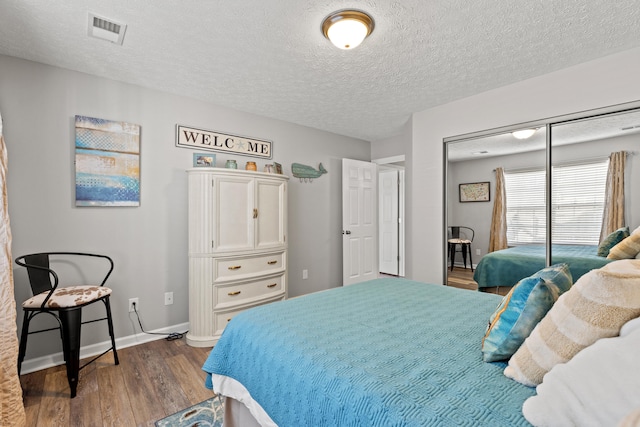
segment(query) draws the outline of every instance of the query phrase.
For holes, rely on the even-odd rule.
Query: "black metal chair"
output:
[[[114,262],[109,256],[86,253],[72,252],[49,252],[20,256],[14,261],[19,265],[27,269],[30,285],[34,296],[23,302],[24,317],[19,348],[18,361],[18,375],[25,356],[28,335],[43,332],[59,329],[61,335],[64,357],[71,394],[71,398],[76,396],[79,371],[87,365],[112,350],[115,364],[119,365],[115,342],[111,310],[109,300],[112,290],[104,285],[114,269]],[[102,258],[109,262],[109,269],[99,285],[90,285],[59,287],[59,276],[50,266],[50,259],[52,255],[56,261],[59,257],[69,261],[84,257]],[[80,346],[81,324],[107,320],[108,327],[112,347],[80,367]],[[52,328],[29,332],[29,323],[36,316],[43,313],[49,314],[57,320],[59,326]],[[106,311],[106,317],[98,319],[82,322],[82,308],[98,301],[104,303]]]
[[[455,256],[456,252],[461,252],[463,258],[464,268],[466,269],[467,254],[469,255],[471,270],[474,271],[471,250],[471,244],[473,241],[475,232],[471,228],[464,226],[450,226],[448,229],[448,252],[450,259],[450,268],[453,272]],[[456,250],[458,245],[460,245],[460,250]]]

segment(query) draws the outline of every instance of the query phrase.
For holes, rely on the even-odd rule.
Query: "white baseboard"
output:
[[[25,374],[52,367],[64,364],[63,352],[53,354],[30,359],[24,360],[22,364],[21,374]],[[160,335],[152,335],[144,333],[138,333],[136,334],[127,336],[116,339],[116,346],[117,350],[165,338]],[[112,346],[110,340],[82,347],[80,351],[80,359],[94,356],[102,353]],[[182,333],[188,330],[189,322],[149,331],[155,333]]]

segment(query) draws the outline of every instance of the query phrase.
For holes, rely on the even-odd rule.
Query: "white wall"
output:
[[[640,100],[640,86],[637,81],[640,70],[640,49],[634,49],[504,87],[414,114],[412,133],[412,160],[414,166],[407,180],[414,183],[410,196],[413,204],[407,234],[413,237],[407,244],[407,275],[413,279],[435,283],[443,283],[445,246],[443,236],[444,223],[442,206],[443,196],[443,139],[448,137],[618,104]],[[429,183],[428,190],[417,183]]]
[[[545,151],[541,151],[450,163],[449,167],[448,206],[449,225],[464,225],[469,226],[475,230],[475,238],[472,246],[474,264],[477,264],[488,249],[490,237],[490,228],[495,190],[495,175],[493,171],[496,167],[502,167],[507,170],[534,167],[545,167]],[[636,187],[640,181],[640,133],[618,137],[553,148],[553,161],[560,164],[568,162],[607,156],[612,152],[619,151],[637,152],[628,157],[627,162],[625,182],[626,192],[626,213],[627,224],[633,229],[640,225],[640,194]],[[459,203],[458,188],[459,183],[478,182],[491,181],[491,202],[465,203]],[[476,256],[476,249],[481,249],[481,256]]]
[[[0,56],[0,103],[9,158],[8,193],[14,256],[35,251],[66,250],[106,253],[114,257],[116,268],[109,282],[114,291],[112,302],[117,337],[134,334],[134,323],[127,310],[127,299],[139,296],[141,316],[146,330],[188,322],[187,231],[187,182],[185,170],[192,166],[192,150],[175,147],[175,125],[179,124],[273,140],[273,160],[282,164],[286,174],[290,174],[290,163],[297,162],[317,167],[321,161],[329,173],[305,185],[291,177],[289,189],[289,277],[290,295],[295,296],[336,286],[342,283],[341,182],[341,157],[370,161],[370,144],[364,141],[223,108],[191,99],[5,56]],[[75,208],[74,203],[74,115],[82,115],[141,124],[141,206],[134,208]],[[26,359],[61,351],[59,339],[54,332],[30,341]],[[15,271],[16,297],[19,303],[29,295],[25,271],[17,267]],[[217,165],[223,165],[227,158],[236,158],[240,166],[254,158],[218,154]],[[103,341],[107,335],[87,333],[83,337],[82,345]],[[164,306],[165,291],[174,291],[174,305]],[[309,280],[301,280],[303,267],[309,271]],[[260,171],[266,161],[257,160]]]

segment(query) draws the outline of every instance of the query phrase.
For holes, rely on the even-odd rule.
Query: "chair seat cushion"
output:
[[[97,300],[111,294],[112,290],[109,288],[101,286],[88,285],[86,286],[72,286],[61,288],[57,288],[47,302],[45,308],[54,309],[75,307],[84,305]],[[30,298],[21,304],[23,308],[40,308],[49,291],[46,291]]]
[[[471,242],[471,241],[467,239],[463,239],[455,238],[454,239],[450,239],[449,238],[448,243],[457,244],[470,244]]]

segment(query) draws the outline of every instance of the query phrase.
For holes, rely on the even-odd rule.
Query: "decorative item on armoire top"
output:
[[[304,165],[297,163],[293,163],[291,167],[293,176],[300,179],[300,182],[312,182],[314,178],[318,178],[322,175],[327,173],[327,171],[323,166],[321,162],[317,171],[310,166]]]
[[[280,163],[276,162],[274,162],[273,165],[274,173],[279,174],[283,174],[282,166]]]
[[[136,124],[75,115],[75,189],[76,206],[140,206],[140,126]]]
[[[274,168],[272,164],[265,164],[264,169],[263,167],[263,172],[268,173],[274,173]]]
[[[253,171],[257,171],[257,167],[256,163],[252,161],[249,161],[246,163],[245,170]]]
[[[215,167],[216,163],[216,155],[209,153],[193,153],[193,167]]]
[[[236,160],[231,159],[226,161],[225,168],[230,169],[237,169],[237,164]]]
[[[178,125],[176,125],[176,146],[182,148],[209,150],[268,159],[272,159],[272,143],[271,141],[237,135],[227,134]]]
[[[490,201],[490,182],[479,182],[477,183],[471,183],[459,184],[459,202],[486,202]]]

